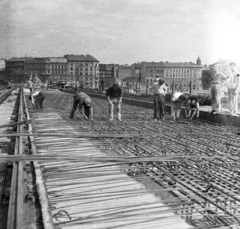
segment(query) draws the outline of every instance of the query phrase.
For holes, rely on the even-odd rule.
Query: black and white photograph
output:
[[[240,0],[12,0],[0,0],[0,229],[214,229],[240,229],[240,16]]]

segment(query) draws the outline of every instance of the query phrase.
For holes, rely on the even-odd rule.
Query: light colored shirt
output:
[[[32,96],[35,97],[39,95],[40,91],[37,91],[33,93]]]
[[[236,89],[240,86],[239,85],[240,80],[238,74],[239,76],[239,73],[235,71],[234,72],[230,71],[229,76],[227,83],[228,88],[232,88]]]
[[[33,86],[33,83],[30,79],[28,82],[29,89],[30,88],[34,87]]]
[[[181,92],[175,92],[172,96],[172,100],[173,102],[177,100],[182,94]]]
[[[39,88],[40,87],[42,83],[40,79],[37,77],[34,79],[34,88]]]
[[[165,84],[162,84],[160,87],[159,82],[156,82],[154,83],[150,86],[151,91],[155,94],[161,94],[165,95],[167,90],[167,86],[166,88]]]
[[[226,83],[226,81],[228,77],[222,73],[220,72],[213,74],[213,78],[212,83],[219,84],[223,84],[225,81]]]

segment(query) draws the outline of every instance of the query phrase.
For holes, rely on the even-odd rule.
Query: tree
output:
[[[210,70],[202,70],[202,86],[204,90],[205,88],[205,90],[210,88],[212,79],[212,71]]]

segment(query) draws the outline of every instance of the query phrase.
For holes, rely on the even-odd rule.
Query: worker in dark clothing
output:
[[[29,99],[32,101],[33,109],[43,109],[42,103],[43,105],[43,100],[45,99],[44,95],[41,91],[37,91],[35,92],[30,94]]]
[[[191,121],[192,120],[196,113],[196,117],[199,118],[199,104],[198,97],[195,95],[190,95],[188,99],[188,103],[186,107],[187,111],[186,111],[188,114],[188,119],[189,117]],[[191,111],[193,111],[192,115],[191,116]]]
[[[114,105],[116,105],[117,115],[118,122],[119,121],[121,121],[121,111],[122,95],[122,91],[120,87],[121,83],[120,82],[116,82],[111,87],[107,89],[106,94],[109,104],[109,115],[110,121],[113,121],[114,119]]]
[[[93,120],[93,116],[92,101],[90,97],[85,93],[83,92],[81,92],[73,96],[74,97],[73,106],[70,114],[70,118],[71,120],[74,116],[75,110],[76,112],[77,106],[78,106],[80,112],[84,117],[87,120]],[[80,110],[82,110],[82,107],[84,107],[84,113]]]
[[[105,83],[103,79],[100,81],[100,90],[102,90],[103,92],[104,88]]]

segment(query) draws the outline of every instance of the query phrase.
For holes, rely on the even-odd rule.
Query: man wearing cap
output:
[[[114,120],[114,115],[113,110],[114,112],[114,106],[116,106],[117,113],[117,117],[118,121],[121,121],[121,111],[122,95],[122,91],[120,87],[121,83],[122,82],[115,82],[111,87],[106,90],[106,94],[109,104],[109,120],[112,121]]]
[[[173,118],[174,120],[179,119],[181,109],[184,103],[187,102],[187,97],[185,96],[180,92],[175,92],[172,96],[171,100],[172,106]],[[186,113],[185,111],[185,114],[187,117]]]
[[[166,85],[165,87],[165,82],[163,79],[159,79],[158,82],[153,83],[150,87],[150,89],[154,95],[154,121],[157,121],[158,118],[164,120],[165,120],[164,116],[165,110],[165,96],[167,89]]]
[[[73,106],[70,114],[70,118],[71,120],[74,116],[74,114],[78,105],[79,105],[79,109],[80,113],[84,116],[85,119],[89,120],[93,120],[93,116],[92,101],[90,97],[85,93],[83,92],[81,92],[73,96],[74,97]],[[84,113],[81,112],[83,106],[84,108]]]
[[[211,96],[212,109],[211,113],[214,114],[215,114],[221,110],[221,96],[222,98],[221,88],[224,83],[226,83],[226,81],[228,77],[223,73],[219,71],[218,66],[219,65],[214,65],[216,66],[213,66],[212,86],[211,87]]]

